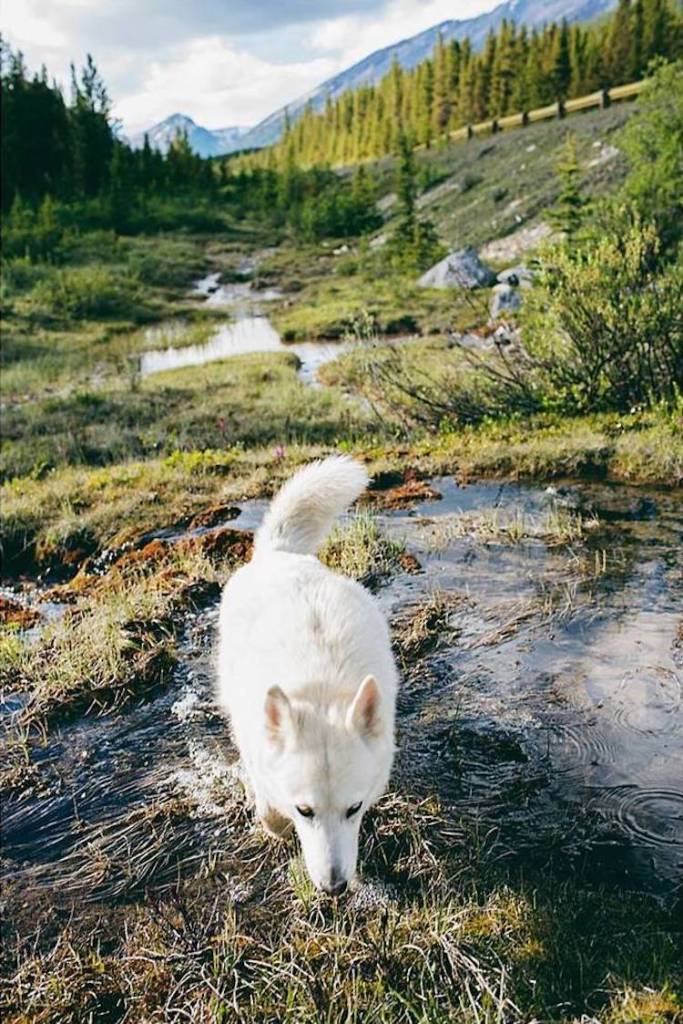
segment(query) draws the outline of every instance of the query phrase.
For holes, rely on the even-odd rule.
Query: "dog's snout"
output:
[[[331,896],[340,896],[347,890],[347,881],[339,879],[339,881],[331,880],[329,884],[323,887],[326,893]]]
[[[347,882],[343,877],[339,870],[333,868],[331,872],[329,882],[323,886],[323,890],[330,896],[340,896],[347,890]]]

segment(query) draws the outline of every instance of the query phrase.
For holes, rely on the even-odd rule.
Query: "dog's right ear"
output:
[[[291,719],[291,705],[286,695],[279,686],[273,686],[267,692],[265,704],[265,718],[267,735],[273,743],[278,744],[282,742],[284,730]]]

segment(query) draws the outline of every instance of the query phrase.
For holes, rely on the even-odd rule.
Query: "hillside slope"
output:
[[[272,144],[282,135],[286,111],[291,119],[296,119],[310,103],[315,110],[323,109],[328,98],[334,100],[347,90],[378,82],[389,70],[394,59],[406,69],[411,69],[432,54],[439,35],[446,41],[469,38],[475,49],[480,48],[489,32],[498,28],[503,19],[533,27],[564,18],[570,21],[588,20],[610,10],[614,5],[614,0],[506,0],[490,11],[470,19],[444,21],[418,34],[376,51],[287,106],[276,111],[245,134],[239,142],[245,148],[257,148]]]
[[[452,248],[468,245],[479,247],[542,221],[556,198],[559,186],[556,170],[567,134],[575,136],[581,165],[583,186],[588,196],[604,195],[614,190],[626,173],[626,161],[612,138],[637,108],[637,103],[627,103],[605,110],[597,110],[564,120],[549,121],[495,135],[421,151],[417,155],[417,165],[424,190],[418,201],[419,207],[435,224],[441,238]],[[390,219],[394,209],[393,180],[394,158],[387,158],[374,165],[385,215]]]

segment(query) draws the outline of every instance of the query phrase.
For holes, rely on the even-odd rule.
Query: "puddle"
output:
[[[188,326],[181,321],[151,329],[145,334],[150,345],[171,339],[175,345],[162,348],[154,347],[143,353],[140,359],[140,372],[142,376],[189,366],[201,365],[238,355],[260,352],[293,352],[300,361],[298,376],[306,384],[318,387],[317,371],[323,364],[336,358],[349,346],[343,342],[310,342],[284,343],[270,321],[260,310],[260,304],[281,298],[283,294],[276,289],[253,290],[248,281],[224,284],[219,283],[220,273],[216,272],[208,275],[196,283],[192,293],[203,297],[207,306],[230,309],[235,313],[235,319],[219,325],[206,343],[187,346],[177,345]]]
[[[220,272],[213,272],[196,282],[191,293],[205,298],[207,306],[214,308],[250,305],[273,301],[282,298],[283,294],[280,290],[273,288],[258,290],[252,288],[249,281],[242,281],[220,284]]]
[[[464,595],[449,612],[447,633],[405,669],[398,707],[398,753],[392,785],[423,796],[437,794],[446,813],[496,831],[508,860],[583,866],[601,881],[666,894],[674,890],[683,868],[683,699],[680,652],[676,645],[683,611],[683,500],[671,493],[592,485],[555,490],[495,483],[462,487],[446,479],[432,481],[443,499],[379,516],[387,531],[403,538],[422,564],[421,574],[398,574],[380,590],[379,600],[394,621],[440,591]],[[89,898],[108,898],[199,871],[215,854],[254,826],[246,813],[229,730],[212,701],[216,605],[189,617],[174,682],[150,701],[113,716],[78,720],[36,747],[33,756],[48,783],[42,794],[3,800],[4,867],[14,886],[41,885]],[[555,547],[535,535],[513,543],[446,531],[436,545],[433,533],[455,523],[462,512],[543,515],[550,500],[600,516],[600,525],[584,542]],[[250,502],[230,525],[253,528],[260,521],[266,502]],[[587,572],[579,550],[607,552],[596,573]],[[125,849],[137,852],[123,872],[115,867]],[[191,801],[192,813],[175,814],[176,800]]]

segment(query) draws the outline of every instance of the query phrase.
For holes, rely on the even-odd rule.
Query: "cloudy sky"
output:
[[[129,133],[145,128],[178,110],[209,128],[253,124],[374,50],[449,18],[467,18],[494,7],[498,0],[57,0],[1,0],[2,36],[14,47],[22,50],[31,69],[45,63],[50,74],[65,83],[71,59],[80,65],[86,52],[92,53],[114,101],[114,112]]]

